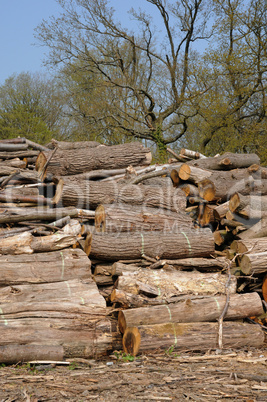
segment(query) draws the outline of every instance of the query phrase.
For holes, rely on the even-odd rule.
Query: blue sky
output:
[[[0,62],[0,85],[2,85],[6,79],[15,73],[18,74],[22,72],[39,72],[46,71],[42,65],[44,60],[45,48],[40,46],[34,46],[35,41],[34,34],[34,29],[41,23],[42,19],[48,19],[52,15],[59,16],[61,8],[55,0],[0,0],[0,53],[1,57]],[[124,0],[112,0],[112,3],[117,10],[122,20],[127,16],[126,12],[132,4],[137,7],[144,3],[144,0],[136,0],[132,1]]]

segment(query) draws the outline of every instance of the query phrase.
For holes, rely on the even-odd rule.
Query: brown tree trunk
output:
[[[132,294],[139,294],[142,289],[142,284],[149,284],[151,288],[153,288],[157,297],[162,299],[177,295],[186,294],[195,294],[202,295],[219,294],[217,293],[225,294],[228,276],[220,273],[202,273],[195,271],[191,272],[179,271],[170,271],[158,270],[140,269],[135,272],[123,272],[123,275],[118,277],[116,288]],[[231,293],[236,293],[236,277],[232,277],[231,280],[229,289]]]
[[[90,257],[99,260],[107,260],[114,261],[122,259],[126,260],[139,259],[144,255],[154,258],[173,259],[191,257],[207,257],[214,252],[214,242],[212,233],[209,229],[201,230],[196,229],[189,231],[185,227],[183,232],[183,228],[179,228],[179,231],[172,233],[150,232],[128,234],[124,233],[114,235],[106,234],[93,234],[92,237]]]
[[[118,203],[133,205],[140,205],[144,208],[148,207],[165,209],[173,211],[177,211],[184,210],[186,206],[186,198],[183,192],[179,189],[175,189],[171,186],[161,187],[134,185],[128,184],[124,185],[113,182],[98,182],[82,180],[81,181],[73,180],[66,180],[59,179],[55,196],[53,200],[56,204],[62,203],[63,206],[76,206],[77,208],[94,209],[100,204],[109,204]]]
[[[91,277],[91,264],[86,254],[81,249],[66,249],[66,250],[28,255],[24,254],[16,256],[12,255],[0,256],[0,286],[23,284],[24,283],[42,283],[63,281],[77,278],[84,279]]]
[[[43,220],[51,221],[62,218],[67,216],[74,217],[78,217],[80,212],[75,208],[68,207],[66,208],[58,208],[52,209],[46,208],[42,208],[30,208],[29,209],[23,208],[11,208],[6,211],[1,211],[0,218],[0,223],[13,223],[26,221]]]
[[[7,286],[0,288],[0,296],[1,310],[6,320],[16,318],[26,318],[32,317],[38,313],[38,317],[58,316],[63,317],[65,315],[70,317],[75,314],[86,314],[87,319],[96,319],[102,315],[102,318],[106,313],[106,303],[104,299],[99,293],[98,289],[93,279],[89,278],[84,280],[79,279],[50,283],[28,284],[24,284],[12,286]]]
[[[47,148],[52,149],[56,148],[68,150],[74,149],[89,148],[94,148],[99,146],[100,144],[99,142],[93,141],[77,141],[73,142],[65,141],[58,141],[54,139],[53,139],[47,144]]]
[[[267,272],[267,252],[258,252],[260,253],[247,254],[243,255],[240,262],[240,268],[242,272],[246,275],[255,274],[255,275]]]
[[[92,170],[103,169],[125,168],[130,165],[134,166],[141,165],[149,165],[152,159],[150,150],[148,148],[144,148],[141,143],[135,142],[137,143],[129,143],[111,146],[99,146],[95,148],[83,148],[62,150],[58,149],[53,156],[48,165],[46,171],[53,174],[60,175],[73,175]],[[41,152],[36,162],[36,171],[42,171],[51,153],[45,153]]]
[[[216,296],[212,297],[204,297],[201,299],[187,299],[174,304],[154,306],[119,311],[118,322],[120,331],[124,333],[128,327],[137,327],[140,325],[149,325],[169,323],[208,322],[217,321],[222,313],[226,302],[225,296]],[[263,314],[263,309],[261,299],[257,292],[245,294],[233,294],[230,298],[230,303],[228,307],[224,320],[238,320],[252,316],[258,316]]]
[[[168,324],[150,325],[144,325],[137,327],[128,328],[125,332],[123,338],[123,349],[125,353],[135,355],[149,352],[153,350],[173,348],[175,350],[180,350],[203,351],[218,348],[218,323],[184,323],[178,324],[166,323]],[[223,347],[228,348],[254,347],[259,348],[263,346],[264,342],[264,334],[262,330],[259,326],[236,322],[223,322]]]
[[[250,228],[243,232],[237,235],[242,240],[257,238],[266,237],[267,235],[267,217],[263,217],[262,219]]]
[[[87,321],[84,317],[75,319],[57,318],[29,318],[9,320],[7,326],[5,320],[0,319],[1,337],[0,341],[2,356],[1,362],[5,359],[5,347],[10,347],[14,345],[21,345],[30,347],[34,345],[33,351],[36,351],[36,345],[47,345],[49,349],[53,346],[63,348],[63,358],[71,357],[94,358],[103,356],[113,351],[113,348],[121,346],[121,342],[118,343],[118,334],[113,332],[111,321],[107,318],[102,317],[102,319],[92,320]],[[18,357],[9,355],[9,359],[14,362],[18,362]],[[55,355],[51,354],[51,360],[55,360]]]
[[[113,233],[120,232],[145,231],[159,231],[172,232],[182,227],[193,227],[191,218],[182,211],[176,213],[156,208],[148,208],[141,206],[133,206],[118,204],[113,204],[109,205],[101,205],[96,209],[95,220],[96,231],[101,232]]]
[[[265,238],[248,239],[240,240],[236,240],[231,244],[231,248],[237,253],[241,254],[250,252],[249,253],[253,254],[263,252],[267,252],[267,237],[263,237]]]
[[[218,170],[230,170],[238,168],[247,168],[252,165],[261,163],[259,157],[255,154],[239,154],[227,152],[220,156],[216,157],[211,157],[188,162],[189,165],[205,169]]]

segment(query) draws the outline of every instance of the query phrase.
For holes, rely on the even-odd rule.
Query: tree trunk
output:
[[[238,235],[239,239],[243,240],[257,238],[266,237],[267,235],[267,217],[263,217],[262,219],[250,228],[243,232],[239,234]]]
[[[174,304],[154,306],[124,310],[120,311],[118,316],[119,330],[123,333],[130,327],[137,327],[140,325],[149,325],[171,323],[208,322],[217,321],[222,313],[226,302],[225,296],[215,296],[213,297],[205,297],[202,299],[187,299]],[[245,294],[235,294],[231,295],[229,305],[224,320],[239,320],[247,317],[263,315],[263,309],[261,299],[257,292]]]
[[[216,157],[211,157],[203,159],[200,159],[188,162],[189,165],[205,169],[218,170],[230,170],[238,168],[247,168],[254,164],[260,164],[260,158],[255,154],[239,154],[227,152],[220,156]]]
[[[193,227],[192,220],[185,212],[181,211],[176,213],[156,208],[148,208],[141,206],[131,206],[119,204],[112,204],[110,205],[101,205],[97,207],[95,217],[95,227],[98,232],[116,233],[138,231],[158,231],[173,232],[181,227]]]
[[[114,235],[106,234],[93,234],[92,236],[90,256],[95,259],[102,260],[116,261],[122,259],[126,260],[139,259],[144,255],[154,258],[170,259],[174,259],[190,257],[206,257],[211,255],[214,251],[214,242],[212,233],[209,229],[199,230],[195,229],[188,231],[185,227],[183,232],[182,228],[173,233],[150,232],[126,234],[128,233],[122,233]]]
[[[0,288],[0,292],[1,314],[7,319],[32,317],[38,315],[39,318],[57,315],[63,318],[63,314],[70,317],[75,314],[86,314],[86,318],[91,319],[96,319],[106,314],[106,303],[104,299],[99,293],[98,289],[92,278],[82,280],[78,279],[51,283],[32,284],[25,284],[12,286],[8,286]]]
[[[186,198],[183,192],[179,189],[175,189],[171,186],[161,187],[134,185],[128,184],[124,185],[113,182],[101,182],[69,180],[65,180],[59,179],[55,196],[53,200],[56,204],[61,204],[64,206],[74,206],[78,208],[95,209],[100,204],[119,204],[142,205],[143,208],[149,207],[166,209],[172,211],[177,211],[184,210],[186,206]]]
[[[42,208],[30,208],[29,209],[23,208],[9,208],[6,213],[5,211],[0,214],[0,223],[13,223],[26,221],[43,220],[51,221],[62,218],[67,216],[74,217],[78,217],[80,213],[76,208],[66,207],[68,208],[58,208],[52,209],[46,208]]]
[[[103,169],[125,168],[130,165],[134,166],[141,165],[149,165],[152,159],[150,150],[148,148],[144,148],[141,143],[135,142],[137,143],[129,143],[111,146],[99,146],[95,148],[83,148],[62,150],[58,149],[53,156],[48,165],[46,171],[53,174],[60,175],[73,175],[92,170]],[[42,171],[51,153],[47,153],[41,152],[36,162],[36,171]]]
[[[251,274],[256,275],[267,272],[267,251],[263,252],[247,254],[243,255],[240,262],[240,268],[242,272],[246,275],[250,275]]]
[[[118,343],[118,334],[113,332],[111,321],[107,318],[86,321],[83,317],[78,319],[44,318],[29,318],[9,320],[7,326],[5,320],[0,319],[1,337],[0,343],[2,347],[10,347],[14,345],[21,345],[30,347],[33,343],[35,352],[36,345],[59,347],[63,347],[63,358],[70,358],[81,357],[87,359],[104,356],[113,351],[113,348],[121,346],[121,342]],[[18,362],[18,357],[8,355],[13,362]],[[1,348],[0,352],[2,352],[4,357],[5,348]],[[53,353],[50,360],[54,360]]]
[[[137,327],[128,328],[125,332],[123,338],[123,349],[125,353],[135,355],[142,353],[147,353],[153,350],[173,348],[175,350],[181,350],[202,351],[218,348],[218,323],[191,323],[169,324],[149,325],[144,325]],[[259,348],[263,346],[264,342],[264,334],[262,330],[259,326],[236,322],[223,322],[223,347],[228,348],[233,348],[252,347]]]
[[[45,146],[50,149],[58,148],[61,149],[69,150],[85,148],[94,148],[100,146],[98,145],[102,145],[98,142],[94,141],[77,141],[73,142],[63,141],[58,141],[54,139],[53,139]]]
[[[220,273],[202,273],[195,271],[191,272],[177,271],[152,270],[146,269],[140,269],[135,272],[123,272],[123,275],[118,277],[116,288],[136,295],[140,293],[140,287],[144,284],[149,284],[155,291],[157,297],[162,299],[173,296],[184,294],[197,294],[201,295],[218,294],[218,293],[225,294],[228,276]],[[237,280],[236,277],[232,277],[229,289],[230,293],[235,293]]]
[[[233,249],[236,253],[240,254],[247,253],[255,254],[256,253],[267,252],[267,237],[263,237],[263,238],[252,239],[236,240],[231,244],[231,249]]]
[[[86,254],[81,249],[66,249],[66,250],[28,255],[23,254],[23,255],[14,256],[10,255],[6,256],[0,256],[0,286],[23,284],[28,283],[42,283],[63,281],[77,278],[84,279],[91,277],[91,264]]]
[[[243,195],[238,193],[234,193],[231,197],[229,201],[229,208],[231,212],[237,212],[241,211],[248,206],[251,210],[267,211],[267,196],[259,195]]]

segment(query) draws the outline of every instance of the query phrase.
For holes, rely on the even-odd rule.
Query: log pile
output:
[[[0,362],[5,363],[32,360],[60,360],[76,357],[88,358],[101,356],[123,347],[125,352],[133,355],[151,350],[173,347],[179,349],[202,350],[220,347],[260,347],[264,341],[264,334],[260,326],[241,321],[263,314],[262,298],[267,293],[267,280],[264,282],[267,245],[264,238],[267,219],[265,212],[265,169],[260,167],[257,155],[244,155],[226,154],[220,157],[208,158],[201,154],[185,150],[173,161],[165,165],[151,165],[151,151],[139,143],[105,146],[93,141],[72,143],[53,140],[44,147],[24,139],[0,140],[0,323],[1,329]],[[263,283],[263,296],[258,288]]]

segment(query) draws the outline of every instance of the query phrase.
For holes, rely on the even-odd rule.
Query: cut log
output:
[[[249,173],[256,179],[267,179],[267,169],[266,167],[262,167],[256,164],[252,164],[248,169]]]
[[[103,297],[99,294],[98,289],[93,279],[88,278],[83,280],[77,279],[51,283],[14,285],[16,286],[8,286],[0,288],[0,295],[1,313],[6,319],[31,317],[38,312],[38,317],[52,315],[59,312],[67,314],[86,314],[87,319],[95,319],[106,314],[106,303]]]
[[[95,226],[97,231],[111,233],[141,231],[156,231],[175,232],[178,228],[187,226],[188,228],[193,227],[192,219],[182,211],[176,213],[156,208],[148,208],[141,206],[131,206],[120,204],[113,204],[109,205],[101,205],[96,209],[95,220]]]
[[[14,255],[0,256],[0,286],[23,284],[28,283],[42,283],[63,281],[77,278],[82,279],[91,278],[91,264],[86,254],[81,249],[65,249],[65,250],[46,253],[41,253],[28,255],[24,254],[19,256]]]
[[[138,259],[145,255],[154,258],[173,259],[191,257],[206,257],[211,255],[214,251],[214,242],[212,232],[208,229],[199,230],[195,229],[189,232],[185,226],[184,231],[181,227],[177,232],[171,233],[159,232],[129,233],[122,233],[114,235],[105,233],[101,234],[93,234],[92,237],[90,257],[100,260],[106,260],[115,261],[121,259]]]
[[[69,180],[68,181],[59,179],[55,196],[53,200],[56,204],[61,204],[64,206],[76,206],[77,208],[94,209],[100,204],[111,204],[115,203],[120,204],[141,205],[144,207],[161,208],[176,211],[184,210],[186,206],[186,198],[184,194],[181,190],[173,188],[172,186],[160,187],[136,185],[124,185],[112,182],[101,182]]]
[[[231,249],[232,249],[237,253],[241,254],[245,253],[249,253],[248,252],[253,254],[263,252],[267,252],[267,237],[263,237],[265,238],[249,239],[239,240],[235,240],[231,245]]]
[[[249,206],[250,209],[254,210],[263,211],[267,211],[267,196],[259,195],[248,195],[246,196],[238,193],[234,193],[231,197],[229,201],[229,208],[231,212],[237,212],[241,211],[248,206]]]
[[[26,221],[41,220],[46,220],[50,221],[62,218],[66,216],[74,217],[78,217],[80,212],[75,208],[57,208],[53,209],[38,207],[40,208],[28,208],[30,209],[22,208],[24,209],[18,208],[10,208],[6,212],[2,210],[0,216],[0,223],[13,223]]]
[[[170,323],[209,322],[217,321],[222,313],[226,302],[225,296],[216,296],[212,297],[204,297],[201,299],[187,299],[174,304],[154,306],[119,311],[118,319],[119,329],[123,333],[130,327],[137,327],[140,325],[149,325]],[[224,320],[237,320],[253,316],[258,316],[264,313],[261,298],[257,292],[245,294],[235,294],[231,295],[229,305]]]
[[[191,166],[199,167],[199,168],[215,170],[230,170],[238,168],[247,168],[254,164],[260,164],[260,158],[255,154],[239,154],[227,152],[220,156],[206,158],[204,159],[200,159],[188,162]]]
[[[171,347],[176,350],[181,350],[202,351],[218,348],[218,323],[191,323],[169,324],[149,325],[144,325],[137,327],[131,327],[126,330],[123,337],[123,348],[124,352],[135,356],[140,353],[145,353],[160,349],[166,350]],[[259,348],[263,346],[264,342],[264,334],[260,326],[243,323],[235,322],[223,322],[223,347],[230,348],[254,347]]]
[[[205,158],[207,157],[202,154],[198,152],[194,151],[184,148],[183,147],[180,151],[180,154],[188,157],[192,159],[196,159]]]
[[[148,284],[156,289],[158,297],[163,299],[169,297],[184,294],[199,294],[203,295],[218,294],[218,293],[225,294],[228,276],[221,273],[202,273],[195,271],[191,272],[179,271],[172,271],[156,270],[140,269],[135,272],[123,272],[123,275],[118,277],[116,288],[132,294],[139,294],[140,284]],[[236,293],[236,278],[232,276],[229,288],[230,293]]]
[[[267,272],[267,252],[258,252],[260,253],[246,254],[241,257],[240,264],[240,268],[242,272],[246,275],[256,275]]]
[[[141,165],[149,165],[152,159],[151,153],[149,149],[144,147],[141,143],[135,142],[137,143],[128,143],[120,145],[108,146],[99,146],[95,148],[80,148],[72,150],[62,150],[58,149],[51,159],[47,168],[47,172],[50,173],[64,176],[65,175],[73,175],[92,170],[103,169],[125,168],[130,165],[134,166]],[[36,162],[36,169],[38,172],[43,170],[44,166],[50,155],[50,153],[45,153],[41,152]]]
[[[241,233],[238,234],[238,237],[243,240],[248,239],[258,238],[265,237],[267,236],[267,217],[263,217],[262,219],[250,228]]]
[[[229,210],[229,201],[228,201],[224,203],[216,206],[213,211],[214,211],[214,215],[215,219],[219,221],[223,218],[227,216],[226,215]]]
[[[4,347],[15,345],[28,345],[30,348],[31,344],[52,347],[62,347],[64,358],[72,357],[93,358],[103,356],[113,351],[114,346],[121,347],[121,342],[115,342],[119,338],[116,332],[113,336],[113,330],[111,321],[107,318],[89,321],[78,317],[77,319],[43,318],[31,318],[8,320],[8,324],[4,319],[0,319],[1,339],[1,346]],[[12,361],[18,361],[14,355]],[[0,351],[4,353],[3,347]]]
[[[161,266],[168,265],[178,270],[181,270],[196,269],[200,271],[213,271],[226,269],[228,265],[228,261],[223,257],[218,257],[216,258],[189,258],[174,260],[160,260],[161,264]],[[155,264],[158,264],[156,263],[149,268],[153,269]]]
[[[52,139],[46,146],[47,148],[52,149],[56,148],[68,150],[72,149],[91,148],[99,147],[100,143],[96,141],[77,141],[73,142],[67,141],[58,141],[54,139]]]

